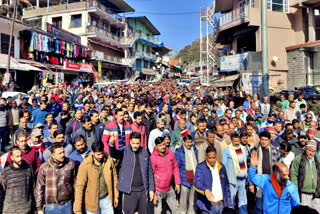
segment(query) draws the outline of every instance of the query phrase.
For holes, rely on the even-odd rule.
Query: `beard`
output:
[[[281,187],[286,185],[287,181],[287,179],[282,179],[279,173],[280,172],[275,172],[275,176],[280,186]]]

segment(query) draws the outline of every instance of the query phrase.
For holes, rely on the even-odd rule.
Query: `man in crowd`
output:
[[[74,161],[69,159],[65,157],[64,148],[62,143],[55,143],[50,146],[51,157],[48,161],[41,165],[37,178],[37,182],[35,190],[35,195],[36,207],[39,214],[72,214],[72,204],[74,193],[74,187],[76,179],[76,174],[75,165]]]
[[[203,162],[197,165],[195,174],[194,183],[194,188],[198,193],[197,204],[202,213],[211,213],[222,214],[224,207],[231,207],[232,203],[227,174],[226,169],[221,163],[217,161],[217,157],[215,148],[211,145],[206,148],[206,161]]]
[[[154,210],[155,214],[161,214],[163,210],[162,205],[163,200],[165,200],[169,207],[172,213],[179,213],[179,207],[178,203],[176,199],[175,190],[177,194],[181,193],[180,192],[180,177],[178,164],[174,155],[173,152],[166,148],[165,142],[163,137],[158,137],[155,141],[155,148],[150,158],[153,170],[153,174],[155,179],[155,185],[156,193],[153,201],[155,205],[155,209]],[[174,176],[175,191],[171,186],[172,180]]]
[[[146,126],[142,125],[142,113],[138,111],[136,112],[134,112],[133,117],[134,121],[131,125],[132,132],[137,132],[141,134],[141,147],[145,148],[146,150],[147,146],[147,137],[145,127]]]
[[[75,150],[69,155],[69,158],[73,160],[75,162],[77,169],[79,166],[82,162],[85,156],[92,151],[86,144],[86,142],[83,136],[81,135],[77,136],[76,136],[74,140],[74,146]]]
[[[135,132],[130,135],[130,145],[126,146],[121,150],[116,149],[116,139],[113,135],[109,141],[109,149],[111,157],[116,159],[121,160],[121,166],[119,174],[120,178],[117,185],[117,189],[123,193],[122,209],[124,214],[131,214],[136,212],[137,210],[139,214],[147,214],[148,200],[153,202],[154,198],[154,193],[155,189],[154,184],[154,180],[152,168],[148,151],[140,146],[141,142],[141,135]]]
[[[95,142],[92,146],[92,153],[89,153],[88,155],[81,164],[78,171],[76,184],[75,189],[75,200],[73,209],[75,214],[82,214],[82,210],[83,204],[87,213],[90,214],[96,213],[103,214],[113,214],[113,207],[118,207],[118,201],[119,193],[116,187],[118,182],[117,172],[113,160],[109,155],[104,153],[104,145],[99,142]]]
[[[153,150],[155,146],[155,139],[164,135],[167,133],[169,133],[169,131],[165,129],[164,128],[165,125],[164,125],[166,121],[165,120],[161,118],[157,118],[156,122],[157,126],[157,128],[152,130],[150,133],[150,135],[148,141],[148,149],[150,154],[152,154]]]
[[[68,123],[67,123],[66,127],[66,131],[65,131],[67,142],[70,143],[72,142],[72,134],[74,134],[78,129],[82,127],[82,123],[81,123],[83,115],[82,110],[78,109],[75,112],[75,118]]]

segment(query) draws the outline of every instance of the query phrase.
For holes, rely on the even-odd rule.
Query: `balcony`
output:
[[[150,42],[154,44],[159,45],[160,44],[158,39],[154,38],[155,37],[147,36],[145,35],[140,32],[136,31],[138,32],[135,32],[139,34],[139,39],[142,39]]]
[[[134,42],[138,37],[138,34],[133,34],[126,38],[124,37],[120,37],[116,35],[115,35],[108,31],[103,29],[96,26],[87,26],[86,31],[86,35],[87,33],[88,37],[93,37],[99,40],[99,41],[109,43],[120,48],[132,47],[132,46]]]
[[[102,4],[95,0],[90,0],[88,1],[87,2],[86,7],[88,11],[89,12],[94,13],[100,17],[102,19],[106,20],[111,24],[121,27],[125,28],[126,25],[125,18],[121,16],[118,14],[116,14],[113,12],[108,8]]]
[[[134,63],[138,56],[137,54],[131,56],[127,58],[116,57],[114,56],[104,54],[103,57],[103,61],[105,61],[111,63],[117,64],[125,66],[132,67],[133,63]],[[96,60],[97,57],[96,52],[97,54],[96,50],[92,50],[92,49],[88,51],[88,57],[93,60]]]
[[[249,6],[245,6],[247,7],[237,8],[235,8],[235,9],[229,12],[222,15],[219,20],[218,31],[219,32],[242,24],[247,23],[250,21],[249,12]]]

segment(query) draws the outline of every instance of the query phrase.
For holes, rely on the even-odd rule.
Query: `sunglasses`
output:
[[[312,119],[312,117],[305,117],[308,119]]]

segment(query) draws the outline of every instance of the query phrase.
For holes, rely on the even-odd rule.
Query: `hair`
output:
[[[59,143],[55,142],[52,144],[51,145],[49,148],[49,150],[51,153],[52,155],[54,153],[56,149],[60,148],[64,148],[63,143]]]
[[[130,139],[130,140],[135,139],[141,139],[141,134],[137,132],[133,132],[132,134],[131,132]]]
[[[40,101],[40,106],[42,104],[46,104],[46,102],[44,101]]]
[[[176,108],[175,113],[178,114],[181,112],[181,108]]]
[[[180,115],[184,114],[183,115],[187,113],[185,109],[181,109],[180,114]]]
[[[279,149],[282,149],[286,151],[286,152],[290,152],[291,151],[291,147],[290,143],[286,142],[282,142],[279,147]]]
[[[12,155],[14,151],[18,150],[21,151],[21,149],[17,146],[12,146],[10,149],[10,151],[11,155]]]
[[[78,143],[81,139],[85,141],[84,137],[82,136],[84,135],[79,135],[75,137],[74,139],[74,143],[75,145],[77,141]]]
[[[99,114],[98,111],[94,110],[91,110],[90,115],[90,117],[93,117],[94,114]]]
[[[300,123],[301,122],[297,119],[293,119],[292,121],[292,125],[296,123]]]
[[[285,124],[285,128],[286,130],[288,126],[293,126],[293,124],[291,123],[287,123]]]
[[[206,137],[207,136],[210,134],[211,134],[215,135],[215,131],[213,129],[209,129],[206,133]]]
[[[286,129],[285,131],[285,135],[293,134],[293,130],[289,129]]]
[[[306,108],[306,106],[303,102],[302,105],[301,103],[299,107],[302,108]]]
[[[240,138],[239,134],[235,133],[231,135],[231,140],[233,140],[235,138],[239,138],[240,140]]]
[[[117,108],[115,111],[115,115],[119,114],[118,113],[123,111],[123,109],[121,108]]]
[[[57,136],[62,134],[65,135],[64,131],[60,129],[56,130],[53,134],[53,137],[56,138]]]
[[[155,145],[162,144],[160,143],[164,142],[164,137],[157,137],[155,140]]]
[[[216,149],[213,145],[209,145],[206,149],[206,154],[213,152],[215,152],[216,154]]]
[[[136,112],[134,112],[133,117],[135,119],[136,119],[141,116],[142,116],[142,113],[138,111]]]
[[[196,115],[192,113],[190,116],[190,120],[192,117],[196,117]]]
[[[240,136],[240,138],[244,137],[248,137],[249,136],[245,133],[241,133]]]
[[[27,137],[27,136],[24,132],[20,132],[17,136],[16,138],[17,140],[22,137]]]
[[[54,126],[57,125],[58,126],[57,122],[54,121],[54,122],[50,124],[48,128],[50,129]]]
[[[192,136],[189,134],[188,134],[183,137],[183,141],[192,140]]]
[[[81,122],[83,123],[90,122],[91,122],[91,118],[88,116],[84,116]]]
[[[267,137],[270,141],[271,137],[271,134],[267,131],[263,131],[262,133],[261,131],[259,138],[260,136],[260,140],[262,137]]]
[[[103,152],[104,150],[104,144],[102,142],[98,141],[97,141],[93,143],[91,147],[92,151],[95,152]]]
[[[294,101],[290,101],[289,105],[293,104],[294,103],[296,102]]]
[[[197,124],[203,123],[207,123],[207,120],[203,117],[202,117],[197,120]]]

